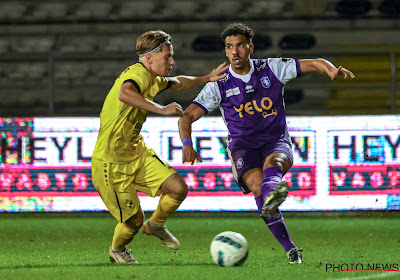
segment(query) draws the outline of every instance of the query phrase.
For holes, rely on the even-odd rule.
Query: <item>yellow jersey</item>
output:
[[[122,84],[128,82],[132,83],[140,94],[145,98],[151,100],[160,92],[170,87],[172,82],[165,77],[157,76],[153,81],[150,73],[142,63],[136,63],[126,68],[115,81],[104,102],[100,116],[101,125],[93,156],[104,161],[116,163],[129,163],[136,159],[143,151],[140,149],[136,149],[138,141],[141,140],[140,132],[143,124],[147,117],[147,110],[136,108],[128,105],[119,100],[119,93]]]

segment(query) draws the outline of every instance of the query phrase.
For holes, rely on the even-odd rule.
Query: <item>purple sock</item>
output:
[[[284,248],[286,252],[289,252],[292,248],[296,247],[296,246],[291,239],[291,238],[284,221],[283,216],[279,209],[277,211],[272,217],[268,218],[261,216],[264,221],[267,225],[271,232]],[[264,200],[262,195],[255,197],[256,203],[258,208],[258,212],[261,213],[262,208]]]
[[[275,189],[278,184],[282,182],[282,178],[283,174],[282,175],[282,170],[277,167],[269,167],[271,168],[266,168],[263,172],[263,178],[264,178],[261,185],[261,190],[264,201],[267,196]]]

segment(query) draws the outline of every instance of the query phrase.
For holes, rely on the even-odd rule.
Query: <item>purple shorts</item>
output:
[[[293,158],[292,143],[290,137],[288,133],[287,133],[275,141],[268,142],[259,148],[255,149],[250,147],[248,148],[236,148],[235,150],[231,151],[228,144],[228,154],[231,160],[232,164],[232,172],[235,179],[238,185],[242,192],[246,194],[250,192],[249,188],[243,183],[242,176],[248,171],[255,168],[259,168],[263,169],[263,164],[266,157],[273,153],[277,152],[282,153],[289,157],[290,160],[293,164]]]

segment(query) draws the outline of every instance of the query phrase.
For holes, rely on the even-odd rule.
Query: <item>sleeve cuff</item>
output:
[[[122,83],[126,83],[129,82],[133,84],[135,86],[139,93],[141,93],[141,90],[139,86],[136,81],[132,80],[133,79],[130,79],[126,80]]]
[[[295,60],[296,66],[297,77],[300,77],[301,75],[301,71],[300,64],[298,60]]]
[[[191,102],[194,104],[195,104],[201,108],[205,113],[206,114],[210,113],[209,112],[203,105],[195,101]]]

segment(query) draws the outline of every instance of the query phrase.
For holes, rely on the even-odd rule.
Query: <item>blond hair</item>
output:
[[[148,31],[144,33],[137,39],[136,44],[136,51],[139,56],[152,52],[158,49],[159,47],[161,50],[161,45],[168,45],[168,46],[172,44],[172,40],[171,36],[167,33],[161,30],[151,30],[153,31]]]

